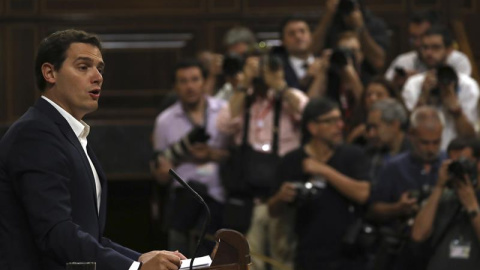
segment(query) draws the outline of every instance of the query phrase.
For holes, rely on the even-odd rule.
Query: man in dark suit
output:
[[[66,30],[54,33],[42,41],[38,50],[35,68],[38,88],[42,91],[42,96],[17,122],[12,125],[0,142],[0,269],[43,269],[47,270],[64,269],[67,262],[95,261],[98,269],[144,270],[153,269],[178,269],[184,256],[178,252],[154,251],[142,255],[102,237],[105,225],[107,188],[105,175],[91,148],[87,145],[88,125],[80,119],[97,109],[103,80],[102,73],[104,66],[99,39],[94,35],[76,30]]]

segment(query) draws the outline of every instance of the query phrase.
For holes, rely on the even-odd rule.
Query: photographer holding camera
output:
[[[266,201],[273,191],[276,171],[279,158],[300,145],[300,117],[308,99],[300,90],[287,86],[284,75],[283,63],[278,56],[251,56],[246,59],[243,74],[243,81],[239,84],[228,104],[220,113],[217,122],[220,132],[233,137],[234,145],[231,154],[230,162],[224,166],[227,175],[223,175],[228,194],[225,211],[224,226],[245,232],[251,250],[263,254],[270,254],[274,259],[284,262],[286,258],[278,255],[279,241],[286,235],[275,231],[279,222],[270,219],[268,215]],[[253,257],[251,269],[259,270],[264,269],[264,262]]]
[[[316,54],[327,48],[334,48],[339,34],[348,31],[353,31],[357,33],[360,41],[362,51],[365,55],[366,61],[362,64],[364,69],[368,69],[373,75],[384,68],[386,57],[386,51],[388,47],[389,41],[386,24],[379,18],[375,16],[367,9],[363,6],[363,1],[353,0],[326,0],[325,11],[316,28],[312,36],[313,41],[310,51]]]
[[[477,148],[474,152],[476,161],[468,157],[461,157],[456,160],[445,160],[440,168],[437,182],[429,198],[416,217],[412,230],[412,239],[417,242],[423,242],[430,240],[432,250],[427,269],[441,270],[446,269],[480,269],[480,210],[479,203],[480,195],[477,178],[480,154]]]
[[[153,136],[154,151],[157,151],[151,163],[151,170],[157,181],[162,184],[170,183],[171,178],[168,172],[170,168],[174,168],[204,199],[210,208],[212,216],[208,233],[215,233],[221,226],[222,209],[225,198],[225,193],[219,177],[218,161],[222,160],[228,153],[223,149],[226,145],[226,137],[219,133],[216,127],[216,120],[219,112],[226,103],[222,100],[206,96],[204,87],[206,76],[206,72],[200,62],[193,60],[186,60],[177,64],[174,73],[174,86],[179,100],[163,112],[156,118]],[[173,191],[166,208],[168,225],[168,241],[170,249],[188,250],[189,232],[201,223],[203,209],[185,188],[181,187],[177,182],[172,182]],[[211,250],[202,250],[205,254],[209,254]]]
[[[315,98],[310,101],[304,111],[302,120],[303,140],[303,146],[289,153],[281,161],[277,172],[278,192],[268,200],[269,212],[272,217],[277,217],[292,207],[296,207],[295,231],[297,235],[298,243],[296,249],[294,268],[303,270],[332,269],[363,269],[364,265],[362,258],[348,256],[342,246],[342,240],[346,235],[349,228],[359,217],[359,206],[367,201],[370,190],[370,183],[366,181],[368,176],[368,162],[362,150],[354,146],[343,144],[343,122],[341,112],[336,103],[325,98]]]
[[[436,107],[443,115],[445,119],[445,126],[443,132],[441,148],[445,150],[449,142],[456,137],[470,137],[475,135],[475,127],[478,117],[477,107],[480,93],[477,82],[469,76],[461,73],[457,73],[452,67],[445,65],[448,56],[452,49],[453,40],[449,32],[444,28],[436,26],[427,31],[422,38],[422,42],[421,51],[423,60],[430,70],[426,72],[412,76],[408,80],[405,84],[402,94],[407,109],[412,110],[416,107],[424,105],[430,105]]]

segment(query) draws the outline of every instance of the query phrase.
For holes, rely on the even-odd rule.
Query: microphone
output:
[[[211,217],[210,210],[208,206],[200,195],[187,184],[173,169],[170,169],[169,172],[170,175],[185,188],[190,191],[193,195],[204,207],[206,211],[206,217],[204,222],[202,228],[199,240],[198,241],[192,258],[190,262],[190,265],[189,269],[192,270],[193,268],[193,263],[197,255],[197,253],[201,244],[202,243],[206,233],[207,226],[209,225]]]

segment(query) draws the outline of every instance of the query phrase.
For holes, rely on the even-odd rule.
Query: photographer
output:
[[[327,48],[333,48],[340,33],[347,31],[353,31],[358,34],[361,47],[366,59],[363,69],[368,70],[373,75],[384,68],[386,57],[386,52],[389,42],[389,37],[387,33],[387,28],[384,22],[373,14],[363,6],[362,1],[352,0],[326,0],[325,11],[316,28],[312,36],[313,42],[310,51],[316,54]]]
[[[408,28],[409,39],[412,50],[399,55],[393,60],[385,74],[386,79],[393,82],[398,89],[401,89],[408,78],[409,77],[418,73],[424,72],[431,68],[423,61],[422,52],[422,37],[430,28],[438,23],[437,16],[434,11],[429,10],[425,11],[415,11],[409,19]],[[450,65],[459,73],[463,73],[467,75],[471,75],[471,64],[467,56],[463,53],[452,48],[447,55],[446,64]]]
[[[429,198],[416,217],[412,230],[412,239],[417,242],[423,242],[430,239],[433,250],[426,269],[440,270],[445,269],[480,269],[480,213],[479,202],[480,194],[477,183],[479,152],[475,155],[476,161],[471,161],[466,157],[461,157],[457,160],[447,160],[442,163],[439,173],[437,182]]]
[[[274,196],[269,199],[268,203],[270,216],[276,217],[287,211],[289,207],[296,207],[295,231],[298,238],[298,244],[296,248],[295,269],[362,269],[364,261],[360,258],[347,256],[342,247],[342,239],[346,234],[348,229],[358,218],[359,205],[365,203],[369,195],[370,184],[366,182],[368,174],[368,164],[367,159],[359,148],[343,144],[342,130],[344,125],[340,111],[337,104],[325,98],[316,98],[311,100],[305,109],[302,120],[302,125],[305,145],[289,153],[282,159],[277,172],[277,180],[280,187]]]
[[[245,207],[229,214],[240,214],[248,205],[255,204],[249,214],[235,224],[228,224],[236,226],[247,221],[246,228],[235,228],[239,230],[246,230],[246,236],[252,251],[265,254],[269,249],[273,258],[283,261],[285,259],[277,255],[277,243],[281,237],[277,236],[273,237],[275,222],[268,217],[266,201],[271,194],[273,189],[274,173],[278,164],[277,160],[286,153],[300,146],[300,134],[299,123],[303,109],[309,99],[300,90],[288,87],[284,78],[283,64],[279,58],[274,56],[251,56],[246,59],[244,70],[244,79],[238,86],[227,106],[220,112],[217,123],[221,133],[233,136],[236,151],[232,153],[232,159],[237,158],[231,168],[227,169],[230,173],[230,181],[235,180],[233,184],[229,184],[228,192],[230,196],[227,205],[234,200],[243,200]],[[252,270],[264,269],[264,262],[254,258],[252,258]],[[267,243],[270,247],[266,247]]]
[[[227,152],[223,150],[227,139],[216,130],[216,121],[218,113],[225,104],[224,101],[206,96],[204,87],[205,81],[205,72],[203,66],[197,61],[193,60],[177,63],[174,74],[174,85],[179,100],[163,112],[156,118],[153,136],[154,148],[157,152],[151,165],[151,170],[157,181],[163,184],[169,183],[171,178],[167,171],[172,167],[203,197],[210,208],[212,217],[207,233],[214,233],[220,228],[223,203],[225,198],[224,189],[220,181],[217,162],[226,156]],[[166,209],[167,213],[169,245],[171,249],[188,250],[188,234],[199,222],[203,216],[201,205],[182,187],[175,181],[172,185],[173,192]],[[202,250],[205,254],[209,254],[211,250]]]
[[[445,121],[445,127],[443,131],[441,148],[445,149],[450,141],[456,137],[467,137],[475,135],[475,125],[478,119],[477,111],[478,99],[480,94],[477,82],[467,75],[455,72],[455,70],[449,66],[445,65],[447,57],[452,48],[452,38],[450,34],[446,29],[438,27],[433,27],[423,36],[421,50],[424,62],[431,68],[429,71],[410,77],[405,84],[402,94],[407,109],[412,110],[416,107],[424,105],[430,105],[435,107],[444,115]]]
[[[415,109],[410,118],[410,129],[409,133],[412,150],[395,156],[383,165],[374,183],[369,201],[368,215],[379,223],[385,225],[390,233],[384,237],[382,245],[387,245],[378,250],[382,252],[377,255],[377,264],[386,265],[391,269],[418,269],[418,263],[416,255],[411,247],[403,248],[407,243],[406,235],[409,231],[409,221],[416,212],[420,204],[428,195],[431,189],[437,181],[438,171],[444,156],[440,149],[443,124],[443,117],[435,108],[425,106]],[[394,236],[396,242],[393,248],[389,244],[390,235]]]
[[[347,125],[346,130],[348,134],[351,129],[356,123],[352,123],[352,116],[357,107],[362,105],[361,99],[363,95],[364,88],[362,82],[362,70],[359,64],[363,62],[364,57],[361,49],[361,45],[356,34],[352,32],[343,32],[339,37],[336,49],[329,53],[326,51],[317,66],[317,60],[312,66],[309,72],[314,78],[309,90],[309,97],[318,97],[325,96],[335,101],[340,104],[340,108]]]

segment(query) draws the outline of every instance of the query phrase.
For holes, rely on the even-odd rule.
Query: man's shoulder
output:
[[[207,99],[209,107],[213,112],[219,112],[228,102],[220,98],[213,96],[208,96]]]
[[[163,124],[168,123],[173,120],[176,116],[181,114],[183,113],[182,110],[181,105],[179,101],[178,101],[173,104],[160,113],[156,118],[155,124],[156,122],[157,126],[159,124]]]
[[[297,161],[297,162],[299,161],[307,156],[307,155],[305,152],[303,147],[302,146],[300,147],[295,149],[289,152],[282,157],[282,160],[286,161],[284,162]]]
[[[422,73],[416,74],[409,77],[405,84],[403,91],[417,91],[421,89],[421,86],[426,76],[426,73],[424,72]]]
[[[416,51],[408,51],[410,52],[406,52],[399,55],[394,59],[394,62],[402,67],[409,68],[413,68],[414,63],[418,58],[418,53],[417,55]]]
[[[388,160],[384,165],[384,169],[387,170],[397,170],[402,167],[403,167],[410,157],[410,151],[406,151],[395,156]]]
[[[460,86],[461,85],[464,86],[469,86],[467,87],[461,87],[467,89],[468,89],[471,91],[473,91],[478,92],[479,90],[478,84],[476,80],[469,76],[469,75],[461,73],[458,73]],[[461,90],[463,90],[462,88]]]

